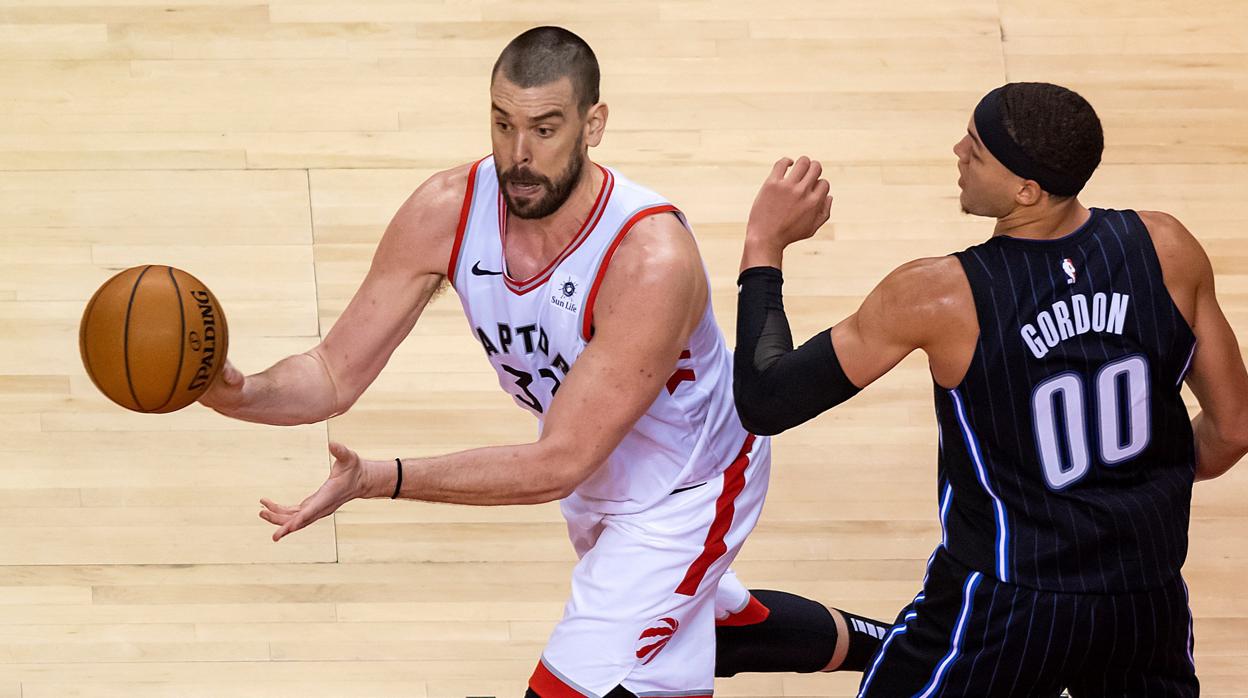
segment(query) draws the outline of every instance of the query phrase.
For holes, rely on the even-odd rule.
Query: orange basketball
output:
[[[197,400],[205,392],[225,362],[228,346],[227,322],[215,296],[197,278],[181,270],[163,265],[146,265],[122,271],[104,283],[87,304],[80,326],[80,351],[86,371],[95,385],[112,401],[128,409],[148,413],[168,413],[182,408]]]

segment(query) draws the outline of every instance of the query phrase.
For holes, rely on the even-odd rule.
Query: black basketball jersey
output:
[[[1195,351],[1195,337],[1168,293],[1149,233],[1136,212],[1094,209],[1085,226],[1057,240],[1036,241],[1000,236],[957,254],[972,288],[980,327],[978,345],[964,381],[953,391],[936,385],[936,412],[940,429],[939,492],[945,548],[957,561],[1008,582],[1044,590],[1067,592],[1117,592],[1153,589],[1173,579],[1185,559],[1195,458],[1193,433],[1179,389]]]

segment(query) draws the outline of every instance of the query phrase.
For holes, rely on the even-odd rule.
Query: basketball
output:
[[[147,413],[166,413],[178,410],[197,400],[214,380],[227,356],[228,338],[226,319],[216,298],[204,284],[183,270],[161,265],[145,265],[124,270],[106,281],[88,302],[80,324],[80,352],[87,374],[102,393],[115,403],[130,410]]]

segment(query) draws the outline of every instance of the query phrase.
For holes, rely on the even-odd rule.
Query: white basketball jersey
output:
[[[471,330],[498,375],[501,387],[540,421],[593,334],[593,305],[612,256],[633,225],[649,215],[676,214],[685,223],[680,211],[658,195],[599,165],[604,181],[588,218],[566,247],[546,268],[530,279],[516,280],[507,273],[504,254],[507,215],[492,156],[473,164],[447,275],[461,300]],[[678,488],[707,481],[722,472],[738,454],[747,435],[737,415],[732,397],[732,356],[715,321],[709,298],[703,315],[665,388],[600,468],[574,492],[592,509],[608,513],[629,513],[645,509]]]

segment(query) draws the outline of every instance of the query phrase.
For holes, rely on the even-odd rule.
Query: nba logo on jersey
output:
[[[1064,258],[1062,261],[1062,269],[1066,275],[1068,285],[1072,285],[1076,283],[1076,269],[1073,260],[1069,258]]]
[[[642,633],[638,640],[636,654],[637,658],[641,660],[643,666],[649,664],[662,650],[669,642],[679,627],[679,622],[673,618],[666,617],[659,620],[657,626],[649,628]]]

